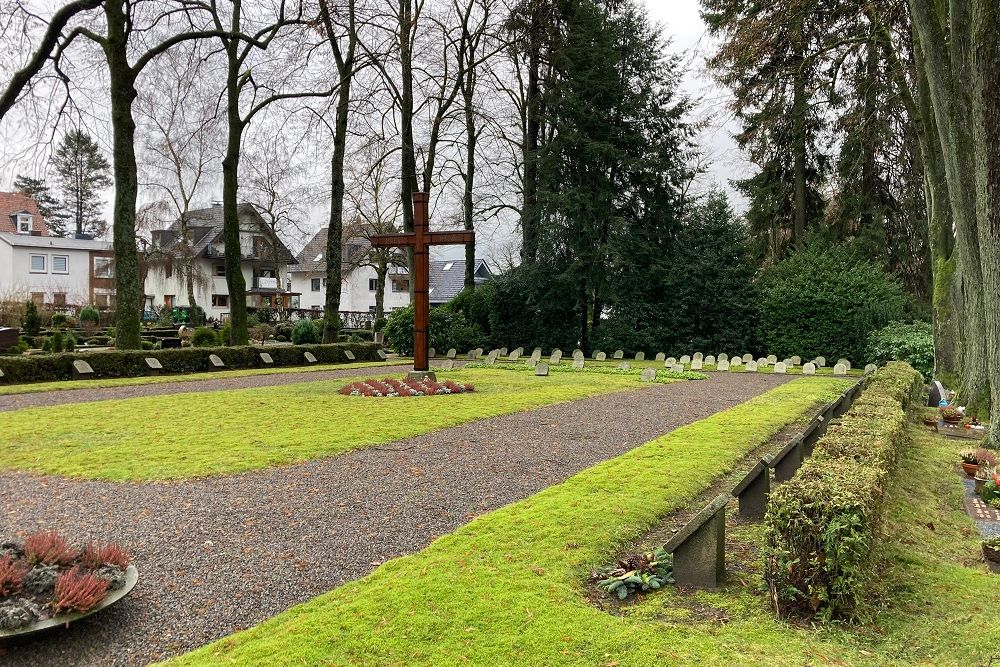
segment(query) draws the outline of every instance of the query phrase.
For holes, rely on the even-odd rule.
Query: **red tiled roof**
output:
[[[49,236],[49,231],[40,213],[36,202],[31,198],[20,193],[0,192],[0,232],[16,233],[17,230],[11,216],[26,210],[34,217],[34,228],[40,231],[42,236]]]

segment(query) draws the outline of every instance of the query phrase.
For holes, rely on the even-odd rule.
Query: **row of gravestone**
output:
[[[834,419],[846,413],[862,390],[862,382],[858,382],[827,406],[809,424],[803,431],[795,436],[774,455],[760,459],[730,493],[719,495],[690,520],[664,545],[664,549],[673,556],[673,576],[677,585],[716,589],[725,576],[725,510],[731,498],[736,498],[739,506],[738,513],[742,519],[753,522],[763,520],[772,483],[780,483],[790,480],[801,466]]]

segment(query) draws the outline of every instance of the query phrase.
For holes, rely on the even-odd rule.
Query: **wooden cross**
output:
[[[434,245],[453,245],[473,243],[475,238],[472,230],[430,232],[429,227],[429,193],[413,192],[414,232],[373,235],[370,239],[372,247],[414,247],[414,266],[410,268],[410,275],[414,283],[414,371],[429,371],[428,345],[429,299],[429,246]]]

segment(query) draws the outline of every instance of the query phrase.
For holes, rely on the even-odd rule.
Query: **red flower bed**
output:
[[[402,380],[391,378],[386,378],[382,380],[369,379],[348,384],[340,390],[340,394],[355,396],[380,397],[403,397],[466,393],[475,391],[473,385],[459,383],[449,380],[440,383],[427,379],[419,380]]]

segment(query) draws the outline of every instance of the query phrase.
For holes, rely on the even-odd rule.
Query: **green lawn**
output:
[[[637,618],[614,617],[589,605],[582,589],[590,569],[610,563],[620,546],[638,537],[660,517],[683,506],[750,451],[763,444],[785,426],[803,419],[818,402],[832,400],[850,381],[804,377],[715,416],[681,428],[526,499],[483,516],[433,543],[420,553],[390,561],[365,578],[340,587],[261,624],[172,661],[170,665],[670,665],[677,664],[738,665],[758,664],[798,666],[828,663],[824,658],[868,662],[864,645],[830,641],[821,634],[796,630],[769,619],[758,596],[740,598],[735,610],[748,608],[749,622],[703,628],[687,620],[674,621],[661,619],[663,604],[678,597],[671,592],[640,605]],[[775,656],[757,663],[741,656]]]
[[[103,388],[179,382],[199,381],[252,376],[290,373],[356,369],[361,368],[412,364],[412,360],[405,358],[397,358],[386,362],[376,361],[330,364],[294,367],[284,367],[249,369],[158,376],[126,378],[113,378],[57,381],[10,385],[0,385],[0,396],[9,395],[80,389]]]
[[[371,398],[344,396],[337,393],[351,378],[261,388],[179,394],[28,409],[0,413],[0,468],[25,470],[76,477],[116,480],[160,480],[231,473],[307,460],[413,436],[449,426],[613,391],[641,388],[637,377],[588,373],[561,373],[543,377],[500,370],[460,370],[438,374],[442,378],[475,383],[476,393],[409,398]]]

